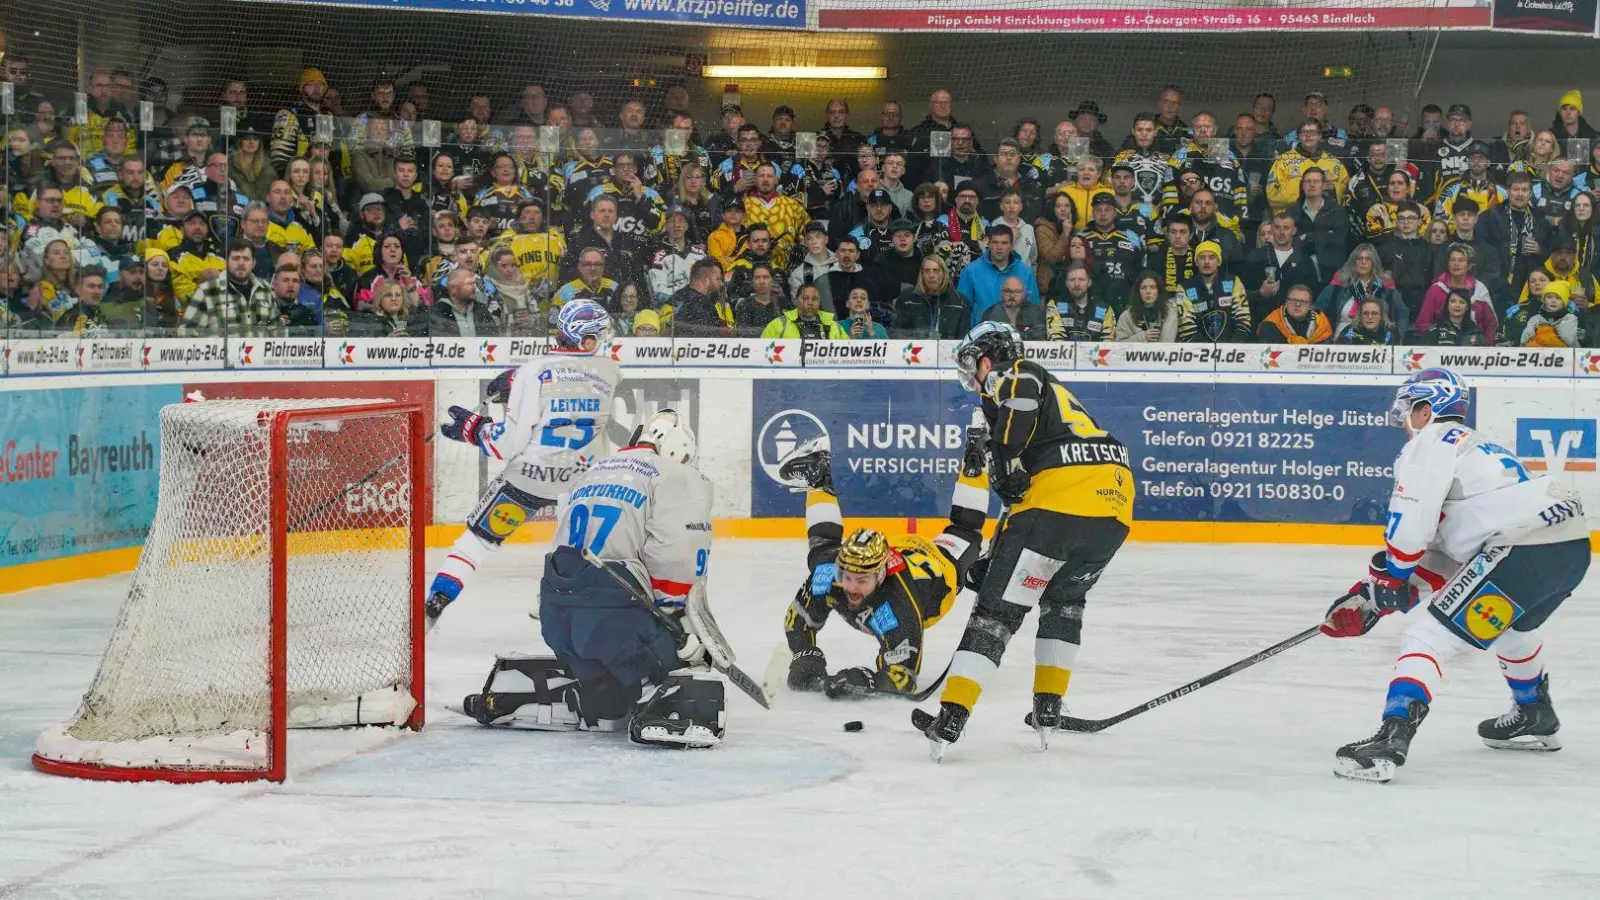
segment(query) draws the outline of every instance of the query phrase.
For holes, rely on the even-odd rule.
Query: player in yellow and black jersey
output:
[[[953,604],[968,571],[980,554],[988,501],[985,467],[986,429],[968,429],[967,450],[953,495],[950,524],[932,540],[909,534],[891,539],[875,529],[857,528],[846,537],[833,488],[826,437],[815,438],[794,449],[780,464],[780,479],[807,487],[808,563],[811,573],[786,613],[785,630],[792,658],[788,682],[793,690],[821,690],[830,698],[871,696],[880,693],[903,694],[916,692],[926,630],[941,620]],[[835,611],[852,627],[874,638],[879,649],[874,665],[845,668],[830,675],[815,636]]]
[[[1026,720],[1039,730],[1042,745],[1057,724],[1079,644],[1086,595],[1128,535],[1135,493],[1127,448],[1097,424],[1075,397],[1042,366],[1025,360],[1023,344],[1014,329],[1004,323],[981,323],[966,335],[955,354],[962,385],[978,392],[990,431],[990,485],[1008,507],[985,558],[972,568],[979,596],[950,668],[938,717],[929,724],[926,712],[915,717],[933,744],[934,759],[960,735],[988,677],[997,669],[1006,647],[1030,609],[1039,609],[1035,662],[1033,713]]]

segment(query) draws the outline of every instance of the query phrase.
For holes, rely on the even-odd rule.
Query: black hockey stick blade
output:
[[[581,552],[585,560],[607,574],[641,606],[660,621],[675,638],[681,640],[685,633],[683,624],[662,610],[634,583],[589,551],[585,550]],[[732,684],[765,709],[770,709],[775,690],[769,692],[765,687],[735,665],[722,665],[707,654],[707,658],[713,667],[724,674]]]
[[[1230,665],[1110,718],[1095,720],[1089,720],[1065,716],[1061,719],[1060,730],[1083,733],[1096,733],[1142,713],[1163,705],[1273,657],[1320,634],[1321,622],[1296,635]]]

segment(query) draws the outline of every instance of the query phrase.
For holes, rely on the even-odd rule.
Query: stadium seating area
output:
[[[292,90],[273,91],[240,81],[182,89],[113,68],[92,71],[81,119],[71,99],[32,89],[27,57],[7,54],[0,69],[13,94],[6,141],[7,247],[0,326],[10,336],[158,335],[455,336],[547,334],[554,309],[579,297],[605,303],[624,336],[957,337],[980,320],[1010,321],[1030,340],[1597,346],[1595,203],[1600,167],[1581,92],[1570,91],[1485,128],[1466,105],[1424,106],[1413,124],[1382,105],[1333,110],[1320,90],[1285,99],[1259,94],[1250,109],[1203,109],[1172,84],[1129,122],[1111,122],[1092,99],[1021,121],[999,135],[966,125],[951,90],[860,111],[845,96],[828,101],[822,121],[800,121],[793,108],[693,110],[683,85],[665,84],[599,104],[586,90],[558,96],[539,83],[523,85],[509,110],[478,94],[455,112],[429,106],[440,87],[419,80],[336,86],[317,68],[304,68]]]

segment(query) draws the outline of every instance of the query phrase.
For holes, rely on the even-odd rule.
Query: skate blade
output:
[[[1036,727],[1039,743],[1039,748],[1041,752],[1049,750],[1049,730],[1041,727]]]
[[[660,727],[646,726],[640,730],[640,741],[648,743],[666,743],[680,745],[687,748],[698,749],[714,747],[721,743],[721,739],[705,728],[692,726],[682,735]]]
[[[930,737],[928,738],[930,745],[929,752],[931,761],[935,763],[941,763],[949,743],[936,738]]]
[[[1559,737],[1555,735],[1538,736],[1534,735],[1527,735],[1507,740],[1482,739],[1485,745],[1493,749],[1520,751],[1545,752],[1554,752],[1562,749],[1562,743]]]
[[[1380,759],[1373,760],[1368,764],[1364,764],[1360,761],[1346,758],[1336,758],[1333,772],[1338,777],[1350,780],[1371,783],[1388,783],[1393,777],[1397,768],[1392,761]]]

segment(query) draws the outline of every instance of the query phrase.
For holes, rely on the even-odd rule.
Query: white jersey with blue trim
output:
[[[1408,577],[1428,550],[1436,551],[1461,564],[1487,547],[1557,543],[1589,536],[1582,505],[1577,496],[1552,479],[1530,473],[1510,451],[1481,437],[1476,431],[1459,422],[1435,420],[1416,433],[1403,448],[1395,463],[1395,481],[1385,531],[1388,567],[1392,575]]]
[[[569,490],[580,462],[590,462],[608,453],[604,435],[612,413],[613,395],[622,375],[619,365],[607,357],[554,350],[547,356],[520,366],[513,377],[504,420],[487,429],[480,444],[486,456],[507,461],[505,475],[508,481],[536,496],[552,499]]]
[[[557,544],[583,548],[603,560],[622,562],[642,584],[649,584],[658,606],[680,610],[696,583],[707,575],[712,535],[710,522],[714,493],[711,482],[693,467],[658,455],[651,447],[628,447],[599,461],[578,479],[559,510],[555,537]]]

